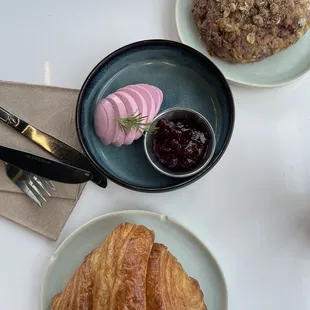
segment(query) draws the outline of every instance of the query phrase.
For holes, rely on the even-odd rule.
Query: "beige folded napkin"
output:
[[[76,131],[75,122],[75,110],[78,93],[78,90],[65,89],[53,87],[29,85],[5,82],[0,82],[0,105],[32,125],[57,138],[77,149],[81,150]],[[12,220],[53,240],[57,239],[61,230],[73,209],[79,197],[84,186],[55,183],[57,191],[52,193],[53,197],[49,199],[42,209],[37,206],[14,184],[10,181],[6,175],[4,162],[0,162],[0,215]],[[1,122],[0,123],[0,145],[3,145],[25,151],[48,158],[56,160],[47,153],[32,142],[17,132]]]

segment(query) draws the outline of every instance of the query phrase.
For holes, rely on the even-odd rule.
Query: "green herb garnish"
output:
[[[125,118],[115,118],[116,121],[120,130],[126,133],[133,129],[138,130],[142,132],[144,131],[148,131],[150,126],[152,125],[152,122],[146,123],[144,123],[144,122],[147,117],[148,116],[142,116],[140,112],[139,114],[130,116]],[[158,128],[152,128],[152,130],[156,130]]]

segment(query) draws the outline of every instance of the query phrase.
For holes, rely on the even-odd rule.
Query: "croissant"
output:
[[[166,246],[155,243],[152,248],[148,263],[147,278],[146,282],[147,310],[206,310],[207,308],[204,302],[203,295],[198,282],[194,279],[188,276],[181,265],[173,255],[168,251]]]
[[[82,264],[76,271],[64,291],[58,294],[52,299],[51,306],[51,310],[146,310],[146,276],[148,260],[154,240],[154,233],[150,230],[143,226],[126,223],[123,223],[113,230],[111,234],[107,237],[102,246],[96,249],[86,257]]]

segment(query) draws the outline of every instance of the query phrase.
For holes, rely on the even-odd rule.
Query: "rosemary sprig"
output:
[[[139,114],[135,115],[134,114],[128,117],[124,118],[115,118],[116,121],[120,130],[126,133],[132,129],[140,130],[141,132],[146,131],[148,131],[150,126],[151,126],[152,122],[146,123],[144,123],[144,122],[147,117],[148,116],[142,116],[140,112]]]

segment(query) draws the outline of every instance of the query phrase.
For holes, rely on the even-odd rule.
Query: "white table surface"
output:
[[[1,309],[12,310],[39,310],[40,287],[46,264],[54,250],[68,235],[82,224],[95,217],[113,211],[129,209],[143,209],[166,214],[178,220],[190,229],[207,245],[222,267],[227,282],[230,310],[303,310],[310,309],[310,89],[310,74],[292,85],[277,89],[251,89],[232,86],[236,107],[236,126],[231,142],[224,156],[212,171],[195,184],[175,192],[163,194],[145,194],[127,190],[110,182],[107,189],[103,190],[93,184],[88,184],[78,204],[64,228],[57,242],[53,242],[10,221],[0,217],[0,283]],[[142,39],[159,38],[178,40],[174,19],[174,0],[92,0],[43,1],[1,0],[0,34],[0,79],[21,82],[79,88],[90,70],[107,54],[128,43]]]

